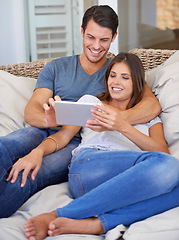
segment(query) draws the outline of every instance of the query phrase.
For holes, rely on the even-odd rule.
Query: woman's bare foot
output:
[[[45,238],[48,234],[48,230],[49,224],[50,222],[57,218],[56,213],[54,210],[53,212],[42,214],[35,217],[31,218],[24,224],[24,228],[26,237],[30,240],[41,240]]]
[[[61,218],[56,218],[56,219],[51,221],[49,225],[48,235],[50,236],[54,236],[64,234],[86,234],[99,235],[104,233],[104,230],[102,225],[99,219],[95,217],[93,218],[82,219],[76,220],[68,218],[60,217]]]

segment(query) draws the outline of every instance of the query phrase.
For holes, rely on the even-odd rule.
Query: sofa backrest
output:
[[[128,52],[130,52],[136,54],[141,60],[144,66],[145,71],[146,70],[151,69],[162,63],[168,59],[176,50],[169,50],[149,49],[133,49]],[[37,78],[39,74],[39,73],[44,66],[46,64],[52,60],[53,59],[45,59],[47,60],[31,61],[33,62],[22,63],[10,65],[6,65],[0,66],[0,70],[3,70],[15,75],[28,77]],[[114,57],[114,54],[108,52],[107,57],[112,58]]]

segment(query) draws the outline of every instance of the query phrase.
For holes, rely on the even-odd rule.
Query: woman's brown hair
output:
[[[98,98],[102,101],[111,101],[112,99],[109,92],[108,85],[108,79],[112,68],[114,64],[122,62],[125,62],[129,67],[130,68],[133,85],[133,91],[132,96],[128,104],[127,109],[128,109],[135,106],[138,102],[139,103],[143,96],[145,87],[145,75],[144,68],[140,59],[135,55],[131,53],[120,52],[117,56],[114,57],[107,69],[105,76],[105,85],[106,91],[107,92],[98,94]]]

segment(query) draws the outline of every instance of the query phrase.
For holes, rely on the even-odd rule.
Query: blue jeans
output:
[[[158,152],[128,151],[105,151],[94,149],[83,149],[72,158],[69,174],[69,182],[70,190],[75,200],[62,208],[56,210],[57,216],[66,217],[76,219],[81,219],[91,217],[97,215],[103,226],[105,232],[121,224],[128,226],[133,223],[163,212],[179,205],[179,161],[173,157],[167,154]]]
[[[28,127],[16,131],[9,134],[0,138],[0,218],[7,217],[11,216],[19,207],[35,193],[40,190],[50,185],[57,184],[68,180],[68,166],[71,160],[71,151],[76,147],[77,147],[80,141],[80,138],[74,137],[68,145],[64,148],[54,153],[48,155],[44,157],[41,167],[34,181],[31,178],[29,173],[26,184],[23,188],[20,187],[22,175],[22,172],[20,172],[16,182],[13,185],[9,180],[7,183],[6,179],[11,168],[14,163],[20,158],[26,155],[33,149],[39,145],[45,138],[56,132],[49,129],[41,129],[33,127]]]

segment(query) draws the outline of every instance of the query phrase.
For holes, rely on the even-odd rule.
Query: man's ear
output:
[[[116,32],[113,37],[111,42],[113,42],[115,39],[117,35],[117,32]]]
[[[81,34],[84,39],[84,30],[81,24]]]

